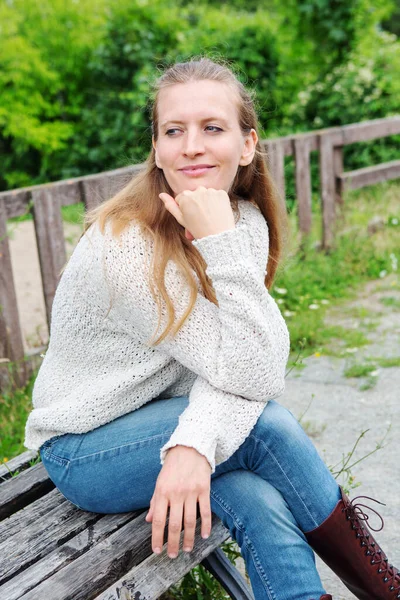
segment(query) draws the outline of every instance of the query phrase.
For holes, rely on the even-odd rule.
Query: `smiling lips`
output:
[[[181,169],[180,170],[180,171],[189,176],[198,176],[202,175],[215,167],[211,165],[207,165],[201,164],[199,165],[189,165]]]

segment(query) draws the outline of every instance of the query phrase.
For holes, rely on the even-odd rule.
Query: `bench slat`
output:
[[[134,567],[102,594],[97,596],[95,600],[115,600],[140,598],[140,600],[155,600],[193,568],[229,537],[229,532],[218,518],[213,514],[211,534],[207,540],[201,539],[201,519],[197,520],[195,535],[195,544],[192,552],[186,553],[181,551],[176,559],[170,559],[166,551],[166,544],[161,555],[150,554],[140,565]]]
[[[91,600],[96,597],[132,568],[138,565],[148,574],[148,566],[145,560],[152,554],[151,545],[151,524],[145,521],[145,511],[138,516],[62,569],[22,596],[21,600],[35,600],[47,598],[54,600]],[[214,548],[209,539],[203,541],[208,543],[210,553]],[[168,559],[170,569],[174,570],[174,561]],[[159,564],[160,556],[153,555]],[[230,533],[225,530],[226,538]],[[177,581],[177,577],[173,576],[173,581]],[[168,523],[166,523],[166,533],[168,530]],[[213,535],[218,535],[216,530]]]
[[[49,478],[44,466],[40,463],[24,471],[20,474],[12,478],[0,486],[0,520],[5,518],[16,512],[54,488],[55,486]]]
[[[31,590],[45,579],[52,575],[84,553],[97,543],[102,541],[111,533],[118,529],[134,517],[136,513],[122,513],[124,514],[106,515],[99,520],[88,527],[62,545],[53,550],[52,552],[0,587],[0,597],[9,600],[16,600]]]
[[[6,464],[0,465],[0,483],[11,478],[10,470],[13,473],[18,470],[21,470],[27,468],[31,460],[38,458],[38,452],[31,450],[27,450],[27,451],[9,460]]]
[[[22,530],[14,536],[4,541],[0,546],[0,554],[3,558],[0,562],[0,583],[5,583],[8,579],[42,558],[66,541],[100,519],[102,515],[95,513],[84,512],[69,502],[57,507],[31,524],[28,529]]]
[[[67,502],[66,498],[56,489],[55,489],[50,492],[9,517],[1,522],[0,523],[0,545],[8,539],[23,530],[25,530],[43,516],[49,514],[54,508]]]

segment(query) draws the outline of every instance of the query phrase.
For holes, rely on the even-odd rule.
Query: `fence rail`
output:
[[[66,261],[66,255],[60,207],[83,202],[86,210],[91,209],[110,197],[144,167],[141,163],[127,167],[92,175],[18,189],[0,193],[0,389],[8,378],[5,366],[10,361],[18,366],[13,375],[18,386],[27,380],[38,360],[37,356],[25,357],[7,232],[7,220],[25,214],[30,209],[33,215],[48,326],[50,327],[51,308],[60,273]],[[400,177],[400,160],[346,172],[343,163],[343,147],[349,144],[400,134],[400,115],[389,118],[380,119],[261,141],[267,153],[270,169],[281,197],[285,198],[285,156],[293,156],[295,165],[295,181],[299,228],[303,235],[310,233],[312,224],[310,152],[319,152],[320,196],[322,208],[322,246],[329,249],[334,240],[336,205],[341,202],[345,189],[355,189],[383,181]]]

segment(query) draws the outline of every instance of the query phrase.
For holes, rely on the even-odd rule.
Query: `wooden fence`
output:
[[[142,168],[141,164],[83,177],[8,191],[0,193],[0,389],[9,376],[7,365],[14,364],[13,376],[17,386],[23,384],[39,361],[40,350],[34,355],[25,357],[15,289],[7,231],[7,219],[23,215],[30,209],[33,215],[47,319],[49,329],[52,304],[60,273],[66,261],[61,206],[71,205],[82,201],[88,210],[111,196]],[[296,193],[300,231],[307,236],[312,225],[310,152],[319,151],[320,195],[322,210],[322,243],[324,248],[330,248],[334,239],[336,205],[341,202],[344,189],[355,189],[386,180],[400,177],[400,160],[394,161],[345,173],[343,163],[343,146],[350,144],[400,134],[400,116],[381,119],[261,141],[269,156],[269,166],[281,195],[285,198],[285,156],[294,156]]]

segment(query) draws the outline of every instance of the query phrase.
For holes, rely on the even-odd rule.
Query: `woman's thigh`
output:
[[[161,469],[160,456],[160,449],[167,442],[178,423],[179,417],[188,404],[187,396],[154,400],[140,408],[91,431],[81,434],[67,434],[54,438],[43,444],[40,451],[43,463],[51,479],[65,497],[80,508],[90,511],[104,513],[121,513],[148,507],[153,494],[157,478]]]

